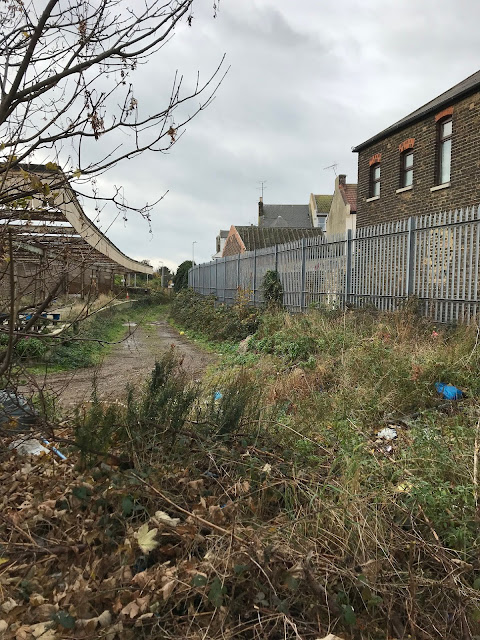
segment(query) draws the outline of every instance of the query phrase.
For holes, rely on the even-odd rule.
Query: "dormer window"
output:
[[[400,184],[400,188],[405,188],[413,185],[413,176],[414,154],[413,149],[409,149],[401,154],[401,161]]]
[[[371,164],[370,169],[370,183],[369,198],[380,197],[380,178],[381,172],[380,167],[380,163]]]
[[[437,126],[437,155],[436,178],[436,184],[439,185],[445,184],[450,182],[451,164],[452,134],[452,116],[448,116],[438,121]]]

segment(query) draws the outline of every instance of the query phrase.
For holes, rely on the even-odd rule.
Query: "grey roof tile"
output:
[[[309,205],[285,205],[263,204],[263,216],[259,216],[259,227],[270,227],[274,226],[276,221],[280,217],[286,222],[289,227],[300,228],[312,228],[312,222],[310,216]]]

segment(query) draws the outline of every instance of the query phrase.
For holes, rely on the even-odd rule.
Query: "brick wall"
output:
[[[361,227],[412,216],[480,204],[480,91],[454,104],[452,117],[453,123],[450,187],[431,191],[435,184],[436,134],[436,118],[444,109],[440,107],[439,111],[364,149],[359,154],[357,227]],[[400,187],[400,174],[401,148],[413,147],[414,155],[413,189],[399,193],[395,193]],[[369,188],[370,162],[378,158],[381,153],[381,186],[380,199],[368,202]]]
[[[222,253],[222,257],[228,257],[226,256],[236,255],[245,251],[245,246],[242,241],[237,231],[232,227],[226,240],[224,248]]]

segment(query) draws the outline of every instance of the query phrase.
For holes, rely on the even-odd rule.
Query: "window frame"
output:
[[[436,155],[435,178],[435,185],[438,186],[449,183],[451,178],[451,164],[453,140],[453,115],[451,114],[440,119],[437,123],[437,148]],[[443,145],[450,140],[450,170],[448,180],[442,182],[442,173]],[[450,122],[452,123],[451,131],[449,135],[442,137],[443,127]]]
[[[414,152],[413,147],[405,150],[401,153],[400,168],[400,188],[413,187],[414,160]],[[406,167],[407,157],[412,155],[412,163],[410,167]],[[406,181],[407,174],[411,172],[411,181],[408,185]]]
[[[380,197],[381,187],[381,162],[374,162],[369,168],[369,198],[375,198]],[[377,168],[379,169],[379,173],[378,178],[374,178],[374,173]],[[375,193],[375,188],[378,183],[378,193]]]

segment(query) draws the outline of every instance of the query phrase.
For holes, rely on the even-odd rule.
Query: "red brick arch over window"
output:
[[[453,106],[447,108],[435,115],[435,121],[437,122],[447,116],[452,116],[453,114]]]
[[[381,153],[377,153],[370,158],[369,162],[369,166],[372,166],[373,164],[380,163],[381,161]]]
[[[414,147],[415,139],[416,138],[408,138],[399,145],[399,150],[402,154],[405,150],[409,149],[411,149]]]

